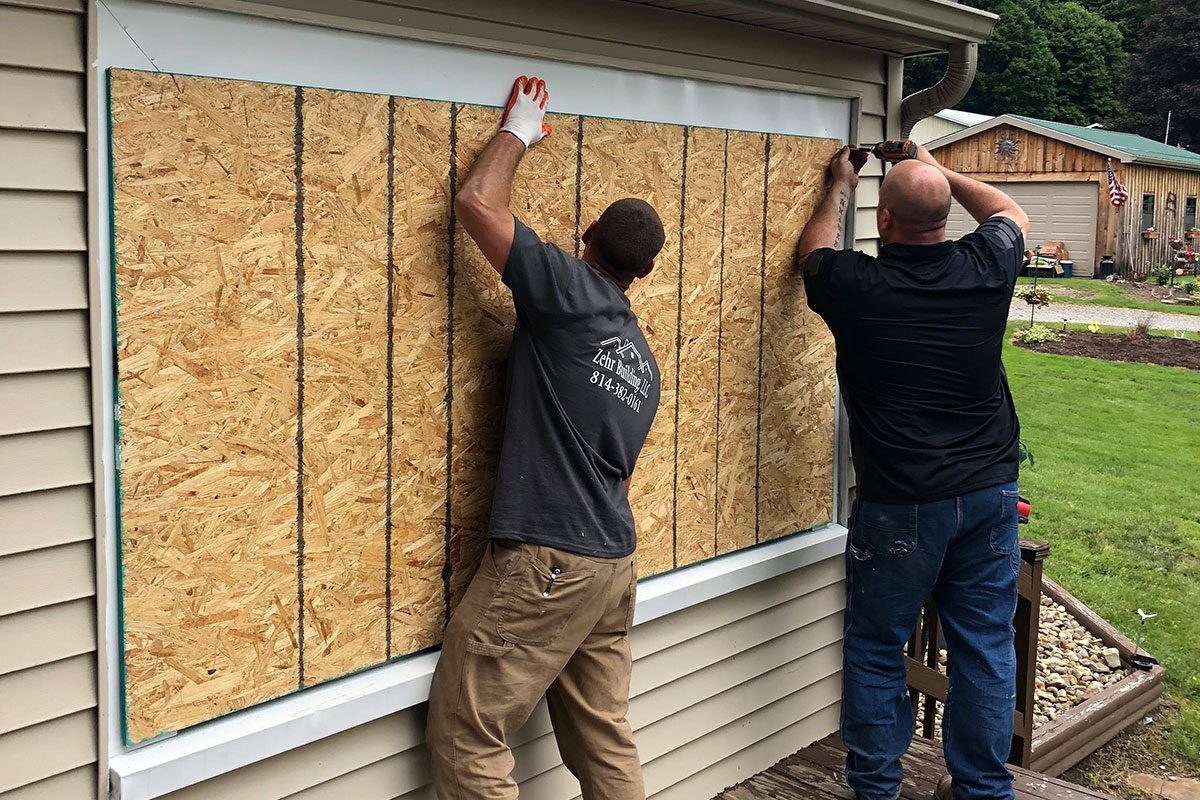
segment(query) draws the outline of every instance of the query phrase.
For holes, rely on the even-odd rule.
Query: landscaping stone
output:
[[[1038,669],[1035,679],[1034,727],[1045,724],[1124,678],[1128,673],[1121,665],[1119,652],[1114,648],[1107,648],[1103,642],[1088,631],[1061,605],[1044,596],[1041,603],[1038,655]],[[942,709],[939,703],[935,723],[935,737],[940,738]],[[940,650],[939,661],[944,670],[946,663],[946,650]]]
[[[1119,651],[1115,648],[1109,648],[1103,649],[1102,655],[1107,666],[1113,669],[1119,668],[1121,664]]]

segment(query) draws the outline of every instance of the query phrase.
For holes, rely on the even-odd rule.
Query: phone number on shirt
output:
[[[611,377],[607,377],[599,371],[593,371],[591,378],[591,383],[604,389],[635,411],[640,413],[641,399],[637,394],[621,381],[616,381]]]

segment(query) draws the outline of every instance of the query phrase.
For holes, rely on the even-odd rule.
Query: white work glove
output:
[[[524,143],[527,149],[551,133],[551,128],[543,122],[548,97],[545,82],[535,77],[520,76],[515,80],[511,95],[503,116],[501,130],[509,132]]]

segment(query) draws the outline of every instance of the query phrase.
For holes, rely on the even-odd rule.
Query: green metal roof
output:
[[[1016,119],[1101,146],[1121,151],[1132,156],[1134,162],[1142,162],[1195,170],[1200,170],[1200,153],[1195,153],[1178,147],[1174,147],[1134,134],[1054,122],[1018,115],[1009,115]]]

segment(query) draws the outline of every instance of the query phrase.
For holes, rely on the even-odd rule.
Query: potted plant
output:
[[[1191,240],[1195,240],[1200,239],[1200,228],[1193,226],[1186,231],[1184,235],[1186,239]]]
[[[1157,240],[1160,236],[1159,232],[1152,227],[1150,227],[1143,231],[1142,234],[1143,239],[1148,240]]]

